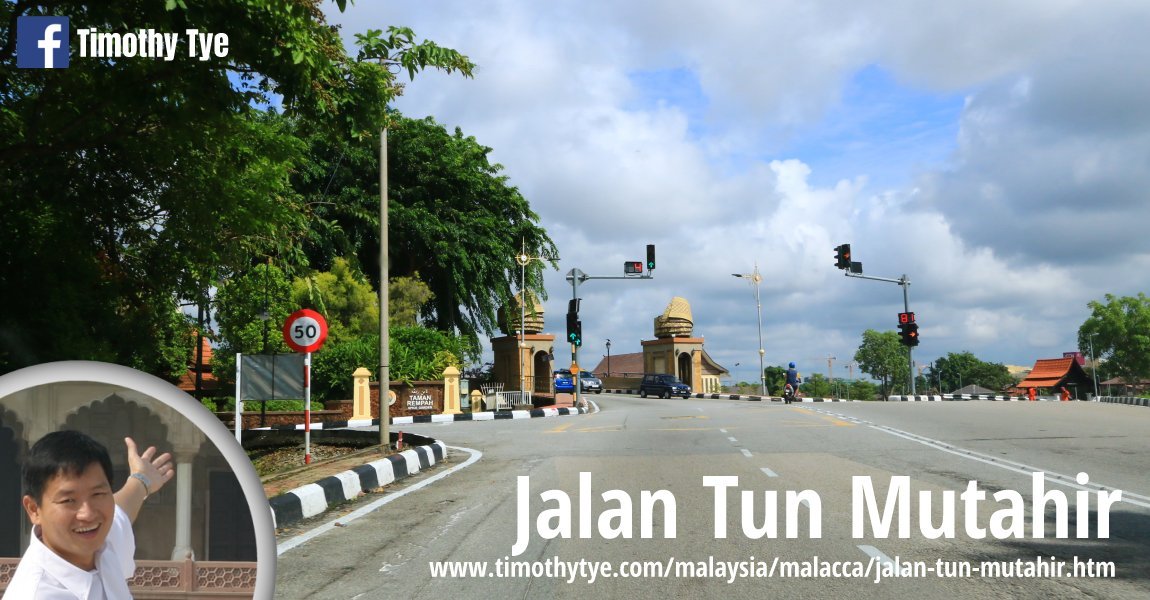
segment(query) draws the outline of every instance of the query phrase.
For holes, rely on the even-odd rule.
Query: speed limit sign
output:
[[[322,315],[312,309],[301,309],[291,314],[286,320],[283,327],[283,337],[286,344],[295,351],[303,353],[308,353],[316,351],[322,346],[326,339],[328,332],[328,327],[326,321]]]

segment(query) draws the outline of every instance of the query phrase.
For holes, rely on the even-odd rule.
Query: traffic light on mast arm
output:
[[[851,267],[851,248],[850,244],[843,244],[835,247],[836,255],[835,254],[836,264],[837,269],[849,270]]]
[[[646,266],[649,272],[650,271],[654,270],[656,265],[655,258],[655,244],[648,244],[646,248],[647,252]]]
[[[918,325],[914,320],[913,313],[900,313],[900,322],[898,327],[900,334],[900,342],[904,345],[912,347],[919,345]],[[904,315],[910,315],[909,320],[904,320]]]
[[[582,343],[581,326],[581,322],[578,317],[578,313],[569,312],[567,315],[567,341],[577,347],[580,347]]]

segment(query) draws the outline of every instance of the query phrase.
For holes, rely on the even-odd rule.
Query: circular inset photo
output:
[[[0,507],[0,598],[69,597],[85,598],[101,590],[107,599],[196,596],[271,599],[274,591],[276,551],[271,512],[255,469],[234,437],[213,413],[187,394],[162,379],[122,366],[82,360],[37,365],[0,377]]]

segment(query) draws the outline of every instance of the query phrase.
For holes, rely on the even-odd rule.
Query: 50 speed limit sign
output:
[[[291,314],[285,321],[283,328],[283,337],[286,344],[295,351],[303,353],[315,352],[322,346],[326,339],[328,332],[328,327],[326,321],[322,315],[312,309],[301,309]]]

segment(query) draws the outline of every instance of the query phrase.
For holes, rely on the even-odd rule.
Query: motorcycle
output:
[[[784,391],[783,397],[785,404],[789,404],[795,401],[796,397],[796,391],[794,387],[790,384],[786,384]]]

